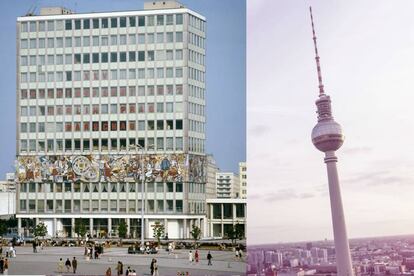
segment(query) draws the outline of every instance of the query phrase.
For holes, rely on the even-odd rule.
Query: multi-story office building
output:
[[[137,237],[141,236],[140,225],[144,223],[146,239],[152,237],[152,225],[156,221],[163,223],[170,238],[187,238],[192,224],[205,228],[205,68],[205,17],[173,1],[145,3],[144,10],[134,11],[84,13],[76,14],[62,8],[43,8],[39,16],[31,14],[17,18],[17,179],[18,183],[17,214],[19,229],[43,220],[52,236],[74,236],[75,224],[81,219],[92,236],[116,235],[117,225],[124,219],[127,223],[129,236]],[[144,218],[142,222],[140,209],[144,209]]]
[[[236,174],[231,172],[217,172],[216,175],[216,190],[217,198],[240,198],[240,188],[239,175]]]
[[[206,169],[206,197],[207,199],[211,198],[215,198],[217,197],[216,192],[216,173],[219,172],[219,169],[214,158],[212,154],[207,154],[206,157],[207,168]]]
[[[16,213],[16,187],[14,179],[14,173],[7,173],[6,176],[6,180],[2,181],[0,181],[0,218],[8,218],[15,215]]]
[[[247,171],[246,162],[239,162],[239,173],[240,193],[240,197],[246,199],[247,197]]]

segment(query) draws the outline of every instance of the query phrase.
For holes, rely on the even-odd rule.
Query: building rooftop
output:
[[[34,10],[30,10],[26,15],[18,17],[17,21],[27,21],[44,20],[61,19],[88,18],[107,16],[123,16],[134,15],[138,12],[143,15],[158,13],[162,13],[167,14],[179,12],[187,12],[205,21],[207,19],[198,13],[186,8],[185,6],[180,3],[176,1],[152,1],[144,3],[144,8],[142,9],[131,10],[113,11],[104,11],[94,12],[96,11],[81,13],[77,13],[67,8],[63,7],[45,7],[41,8],[39,14],[35,14]]]

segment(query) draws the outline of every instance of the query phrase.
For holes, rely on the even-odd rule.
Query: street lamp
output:
[[[144,217],[145,195],[144,191],[145,181],[145,177],[144,158],[145,148],[142,146],[138,144],[139,145],[130,145],[131,148],[135,148],[136,154],[137,154],[139,148],[141,151],[141,176],[142,180],[141,193],[141,250],[143,251],[145,250],[144,239]]]

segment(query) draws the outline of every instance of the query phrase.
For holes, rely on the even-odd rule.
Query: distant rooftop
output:
[[[150,2],[145,2],[144,5],[144,10],[165,9],[170,9],[185,8],[185,6],[180,3],[176,1],[152,1]]]
[[[40,14],[41,16],[54,15],[60,15],[69,14],[73,14],[74,12],[66,8],[62,7],[43,7],[42,9],[41,7]]]
[[[155,1],[145,2],[144,5],[144,10],[150,10],[171,9],[175,9],[184,8],[186,7],[182,4],[176,1],[172,0],[167,0],[169,1]],[[63,7],[44,7],[40,9],[40,16],[58,15],[62,15],[75,14],[75,12],[67,8]],[[34,11],[30,11],[24,16],[36,16],[35,12]]]

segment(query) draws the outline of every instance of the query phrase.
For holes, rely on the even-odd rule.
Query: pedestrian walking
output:
[[[77,262],[76,257],[73,257],[72,263],[73,273],[76,274],[77,266]]]
[[[212,261],[212,256],[210,252],[210,250],[207,255],[208,265],[212,265],[211,259]]]
[[[112,275],[111,268],[110,266],[106,271],[105,276],[111,276]]]
[[[188,256],[189,263],[192,264],[193,262],[193,254],[191,250],[190,249]]]
[[[125,276],[129,276],[129,274],[131,271],[130,266],[128,266],[126,272],[125,271]]]
[[[0,259],[0,274],[3,274],[4,268],[4,260],[2,256]]]
[[[7,258],[5,260],[4,258],[3,270],[3,274],[7,275],[8,274],[9,262]]]
[[[64,262],[63,261],[61,257],[58,263],[58,273],[63,273],[64,266]]]
[[[195,252],[195,261],[197,265],[199,261],[199,253],[197,249]]]
[[[33,248],[33,253],[37,253],[36,244],[36,240],[34,240],[32,244]]]
[[[242,256],[243,252],[241,248],[239,248],[239,249],[239,259],[242,260],[243,254]]]
[[[152,276],[154,272],[154,265],[155,259],[152,259],[150,266],[150,271]]]
[[[117,274],[118,276],[122,276],[123,274],[123,263],[119,261],[118,260],[117,269]]]
[[[71,266],[71,261],[69,259],[68,257],[65,263],[65,265],[67,269],[67,273],[69,273]]]
[[[158,269],[157,260],[154,259],[153,270],[154,270],[152,276],[159,276]]]

